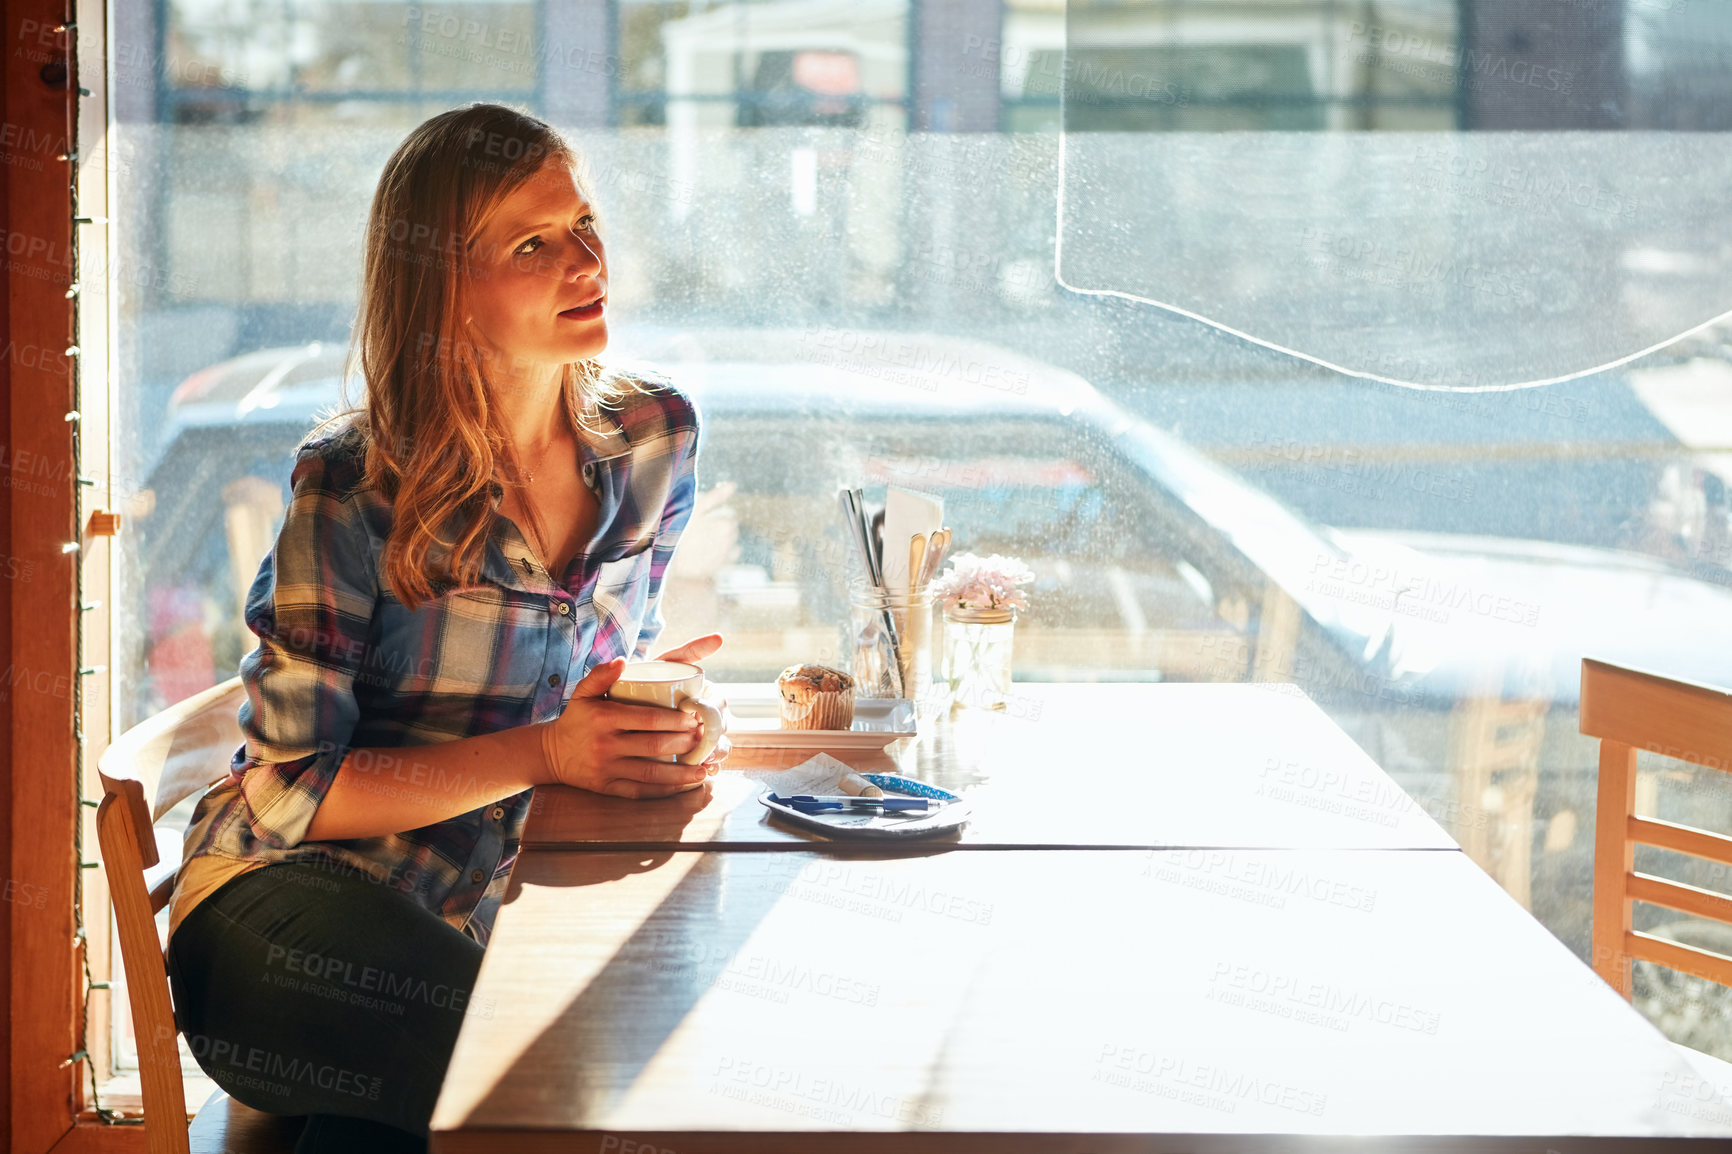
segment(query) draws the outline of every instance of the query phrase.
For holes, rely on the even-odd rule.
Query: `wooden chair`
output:
[[[1453,708],[1450,716],[1448,765],[1455,782],[1461,817],[1453,831],[1464,852],[1526,909],[1531,909],[1533,811],[1551,693],[1524,688],[1520,697],[1506,698],[1506,669],[1496,662],[1483,666],[1477,681]]]
[[[153,824],[180,802],[227,774],[230,755],[241,742],[237,710],[244,694],[238,677],[180,702],[123,733],[104,753],[98,766],[105,793],[97,814],[98,836],[114,908],[138,1050],[146,1125],[146,1149],[152,1154],[286,1154],[291,1151],[303,1120],[265,1114],[240,1104],[219,1091],[209,1099],[188,1126],[176,1030],[164,958],[154,919],[172,894],[173,874],[147,890],[145,870],[159,863]],[[147,785],[155,784],[155,809],[146,808]]]
[[[1592,934],[1594,970],[1627,1000],[1632,998],[1631,961],[1645,960],[1732,987],[1732,957],[1634,930],[1632,919],[1633,902],[1641,901],[1722,923],[1732,923],[1732,896],[1634,871],[1635,844],[1657,847],[1732,866],[1732,837],[1635,813],[1638,748],[1701,766],[1732,771],[1732,692],[1588,659],[1583,659],[1579,731],[1600,740],[1594,869]],[[1732,1091],[1732,1065],[1685,1046],[1678,1047],[1699,1073],[1724,1091]]]

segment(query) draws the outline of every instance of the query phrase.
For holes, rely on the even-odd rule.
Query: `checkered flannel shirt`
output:
[[[292,473],[292,497],[273,548],[249,590],[244,618],[260,643],[239,665],[247,696],[238,713],[245,742],[234,754],[229,775],[201,797],[185,836],[186,861],[204,854],[271,863],[309,862],[362,873],[396,889],[485,945],[516,855],[531,796],[528,790],[434,825],[382,837],[334,841],[303,840],[349,749],[426,745],[548,720],[560,715],[573,687],[591,667],[621,655],[643,657],[662,629],[659,599],[667,568],[693,506],[699,422],[692,401],[658,373],[638,372],[651,394],[630,394],[579,435],[582,478],[599,500],[598,543],[557,578],[546,572],[514,522],[496,511],[504,490],[493,483],[494,516],[479,584],[446,590],[411,613],[383,584],[382,551],[394,517],[391,503],[364,482],[362,440],[352,426],[302,443]],[[383,789],[400,773],[403,788],[427,787],[400,763],[379,770]]]

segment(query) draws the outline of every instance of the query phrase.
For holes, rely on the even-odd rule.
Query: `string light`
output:
[[[143,1118],[128,1118],[101,1103],[97,1074],[88,1043],[90,998],[98,990],[113,992],[112,983],[95,981],[90,958],[89,941],[84,918],[84,870],[100,867],[100,862],[84,860],[83,809],[97,807],[99,801],[84,797],[83,770],[86,749],[83,722],[85,705],[84,676],[107,671],[104,665],[81,666],[73,683],[74,739],[73,768],[80,818],[74,825],[74,866],[73,909],[75,925],[73,948],[79,952],[85,987],[81,999],[77,1049],[62,1062],[62,1067],[77,1064],[89,1070],[91,1108],[101,1121],[111,1124],[142,1124]],[[74,270],[81,268],[80,224],[107,225],[108,217],[80,213],[77,164],[80,148],[77,102],[70,102],[71,122],[65,136],[69,146],[58,159],[67,164],[68,193],[71,216],[71,263]],[[71,311],[72,340],[65,355],[74,362],[68,377],[73,392],[64,419],[71,427],[73,474],[84,481],[81,413],[76,408],[82,351],[81,327],[82,311],[75,302]],[[80,611],[75,620],[75,651],[82,660],[86,641],[85,612],[100,607],[101,601],[85,599],[77,500],[75,496],[73,538],[62,546],[63,555],[78,554],[81,562],[75,565],[76,599]],[[70,85],[80,99],[91,95],[90,90],[78,84],[77,36],[66,35],[67,73]],[[77,28],[76,0],[68,0],[68,19],[56,28],[57,33],[74,33]],[[82,286],[74,279],[64,292],[65,299],[78,302]]]

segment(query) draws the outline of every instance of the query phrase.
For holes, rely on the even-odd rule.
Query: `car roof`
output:
[[[765,329],[620,326],[612,336],[610,362],[626,369],[638,364],[664,372],[697,400],[707,422],[761,416],[814,420],[948,421],[994,419],[1052,422],[1120,444],[1146,474],[1237,538],[1255,555],[1254,539],[1278,528],[1277,537],[1315,549],[1322,539],[1305,519],[1183,441],[1123,411],[1078,374],[987,342],[943,334],[817,327]],[[309,430],[316,415],[335,409],[345,347],[316,343],[248,354],[261,377],[250,390],[228,389],[222,398],[172,405],[166,445],[184,428],[222,429],[269,424]]]
[[[170,410],[193,404],[239,404],[256,391],[304,384],[310,381],[329,381],[334,387],[342,372],[343,360],[347,350],[346,345],[315,341],[302,345],[272,347],[245,353],[199,370],[182,380],[172,393]]]
[[[936,334],[821,328],[753,330],[719,329],[625,328],[613,344],[623,352],[607,358],[611,365],[658,369],[701,401],[708,416],[758,415],[776,412],[818,417],[948,418],[974,416],[1031,417],[1080,417],[1113,430],[1129,420],[1079,375],[982,341]],[[340,403],[346,345],[314,342],[251,352],[199,371],[177,386],[169,407],[170,426],[213,426],[262,423],[310,425],[316,414]],[[364,382],[351,376],[348,391],[358,401]]]
[[[986,342],[948,335],[815,327],[771,329],[694,329],[621,326],[611,339],[613,365],[655,367],[695,398],[708,424],[757,417],[833,421],[951,422],[990,419],[1046,423],[1114,443],[1147,476],[1192,509],[1266,570],[1291,577],[1294,565],[1311,563],[1319,551],[1339,552],[1308,520],[1178,438],[1126,413],[1077,374]],[[184,404],[172,412],[166,445],[185,429],[223,430],[271,424],[309,430],[315,416],[335,408],[344,348],[310,345],[270,351],[279,355],[257,362],[275,376],[234,399]],[[281,366],[298,365],[294,379]]]
[[[627,351],[620,364],[650,363],[710,402],[716,413],[782,410],[892,416],[1088,416],[1114,423],[1124,415],[1078,374],[983,341],[942,334],[809,327],[760,330],[631,330],[617,344]]]

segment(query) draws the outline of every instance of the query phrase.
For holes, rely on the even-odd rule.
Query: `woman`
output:
[[[482,103],[437,115],[412,132],[386,164],[371,208],[356,345],[368,392],[363,404],[327,420],[299,449],[285,522],[249,593],[245,617],[260,643],[242,662],[244,747],[196,809],[172,906],[168,961],[179,1023],[206,1072],[236,1099],[272,1113],[310,1115],[297,1150],[419,1150],[464,1013],[490,1013],[468,996],[514,859],[533,786],[550,781],[641,799],[701,787],[728,752],[725,738],[700,766],[658,760],[695,749],[702,735],[690,714],[605,699],[628,656],[645,657],[661,629],[659,598],[666,569],[693,505],[698,418],[689,400],[659,376],[605,373],[607,265],[595,215],[568,144],[547,124],[506,107]],[[698,663],[722,644],[713,633],[657,656]]]

